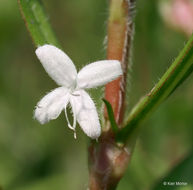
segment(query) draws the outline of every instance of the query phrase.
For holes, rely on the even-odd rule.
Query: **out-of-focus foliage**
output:
[[[0,0],[0,187],[6,190],[38,190],[67,189],[71,190],[86,189],[88,180],[87,161],[87,138],[79,129],[77,133],[78,139],[74,141],[72,132],[67,128],[65,118],[61,115],[59,119],[52,121],[44,126],[33,120],[33,109],[36,104],[45,93],[56,87],[54,82],[48,77],[35,55],[33,46],[20,15],[16,1]],[[189,78],[153,115],[150,120],[145,122],[130,165],[125,176],[121,181],[118,190],[126,190],[131,189],[140,190],[149,189],[188,153],[192,149],[193,129],[193,87],[193,78]],[[135,104],[140,97],[147,92],[160,77],[182,48],[186,39],[183,34],[177,33],[166,26],[159,16],[157,1],[146,1],[138,0],[137,5],[136,28],[134,44],[133,67],[129,89],[130,98],[128,108]],[[43,0],[44,4],[50,16],[51,22],[62,45],[64,50],[73,59],[78,68],[90,62],[105,58],[105,51],[103,43],[106,31],[107,1],[100,0],[96,1],[84,0]],[[103,101],[99,97],[101,91],[94,90],[90,92],[99,105]]]
[[[166,186],[170,186],[166,189],[176,190],[174,189],[177,189],[179,185],[180,186],[184,187],[185,186],[189,186],[193,187],[191,184],[192,184],[193,178],[193,171],[192,173],[193,165],[193,152],[191,152],[191,154],[186,157],[181,163],[178,163],[174,169],[155,186],[154,190],[161,190],[163,189],[163,185]],[[170,185],[171,184],[173,185]]]

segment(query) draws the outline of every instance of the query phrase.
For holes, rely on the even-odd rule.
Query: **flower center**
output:
[[[77,88],[77,84],[76,79],[72,84],[70,88],[70,94],[74,94],[73,93],[76,89]]]

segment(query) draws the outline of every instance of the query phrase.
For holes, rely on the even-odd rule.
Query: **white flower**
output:
[[[109,82],[122,75],[122,71],[121,66],[119,61],[113,60],[108,60],[98,61],[90,64],[84,67],[77,73],[75,66],[70,58],[62,51],[56,47],[51,45],[43,45],[45,46],[37,47],[36,54],[41,63],[48,74],[60,87],[55,89],[40,100],[36,107],[35,111],[34,116],[42,125],[50,120],[56,119],[63,110],[64,110],[68,125],[69,128],[75,131],[76,121],[77,121],[84,132],[90,137],[94,139],[98,138],[101,133],[101,129],[98,116],[95,105],[93,101],[89,95],[84,89],[88,88],[92,88],[103,85]],[[70,104],[72,108],[73,116],[73,125],[71,126],[68,118],[66,109],[68,104]]]

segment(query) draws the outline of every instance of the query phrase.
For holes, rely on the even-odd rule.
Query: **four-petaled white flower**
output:
[[[101,133],[101,129],[98,116],[94,102],[88,94],[84,89],[97,87],[105,84],[113,80],[122,75],[122,71],[121,66],[119,61],[115,60],[108,60],[98,61],[90,64],[84,67],[77,73],[75,66],[70,58],[62,51],[56,47],[51,45],[44,45],[36,49],[36,54],[41,63],[48,74],[60,87],[55,89],[40,100],[35,109],[34,116],[42,125],[50,120],[56,119],[63,109],[68,123],[68,127],[75,132],[76,122],[77,121],[84,132],[90,137],[94,139],[98,138]],[[66,109],[69,102],[71,106],[73,114],[73,125],[70,125]]]

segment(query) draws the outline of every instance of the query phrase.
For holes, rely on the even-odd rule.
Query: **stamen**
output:
[[[68,127],[72,130],[74,131],[74,128],[69,124],[68,123]]]
[[[66,120],[67,118],[67,123],[69,128],[74,131],[74,129],[71,125],[69,121],[66,108],[66,105],[64,109]]]
[[[73,127],[75,131],[76,125],[76,115],[72,107],[73,115]]]
[[[77,138],[75,129],[76,127],[76,115],[74,110],[72,106],[73,118],[73,124],[74,136],[75,140]]]
[[[80,94],[76,94],[72,93],[73,96],[80,96]]]
[[[75,129],[74,131],[74,139],[76,139],[77,138]]]
[[[72,130],[74,131],[74,138],[76,139],[77,138],[75,129],[76,127],[76,116],[77,115],[73,114],[73,126],[71,126],[71,125],[68,118],[66,107],[65,106],[64,110],[67,121],[68,127]]]

